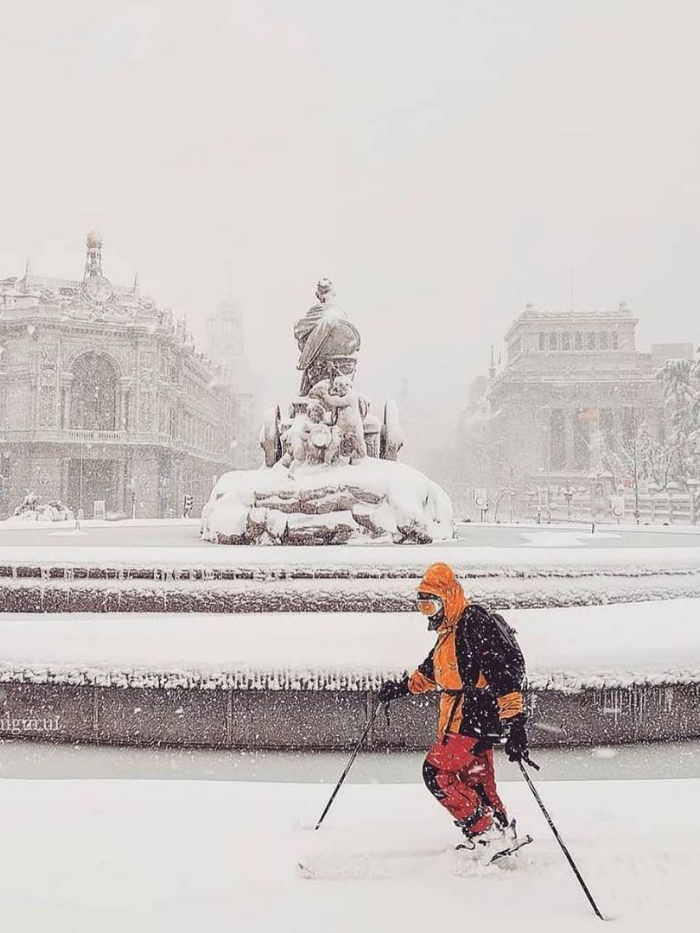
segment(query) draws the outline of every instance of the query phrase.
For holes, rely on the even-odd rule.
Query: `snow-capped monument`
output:
[[[336,303],[334,286],[328,279],[320,279],[316,292],[317,302],[296,322],[294,333],[300,353],[297,367],[302,374],[299,396],[293,402],[285,419],[276,405],[266,413],[260,439],[266,465],[257,471],[233,471],[220,477],[202,514],[203,537],[223,544],[336,544],[367,541],[402,543],[428,543],[453,537],[452,506],[446,492],[420,472],[396,461],[403,443],[397,407],[391,399],[385,403],[381,420],[372,413],[370,401],[355,388],[354,381],[361,341],[359,332]]]

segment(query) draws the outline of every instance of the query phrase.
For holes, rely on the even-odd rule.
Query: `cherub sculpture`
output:
[[[281,439],[285,452],[281,461],[284,466],[288,467],[291,476],[302,463],[313,465],[324,463],[329,465],[337,457],[340,446],[340,432],[337,427],[328,424],[328,415],[322,404],[313,400],[307,407],[306,412],[299,412],[288,429],[282,434]]]
[[[305,442],[306,452],[306,459],[308,463],[318,463],[322,462],[329,465],[337,458],[340,447],[340,431],[336,426],[329,424],[329,416],[322,405],[317,402],[311,402],[307,408],[307,414],[310,424],[308,435]]]
[[[368,401],[354,389],[351,376],[337,375],[332,382],[324,380],[316,384],[309,393],[312,397],[320,399],[326,409],[335,414],[335,423],[339,432],[341,454],[349,456],[351,463],[366,457],[367,451],[364,435],[363,420],[368,410]]]

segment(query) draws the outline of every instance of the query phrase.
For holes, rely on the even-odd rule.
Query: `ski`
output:
[[[477,872],[494,863],[507,864],[506,858],[534,840],[527,835],[510,841],[502,839],[492,845],[493,855],[483,847],[476,850],[465,844],[443,848],[407,850],[385,850],[362,852],[316,852],[297,860],[297,873],[302,879],[318,881],[340,880],[380,880],[403,879],[423,876],[426,863],[438,863],[447,871],[461,875],[473,864]],[[474,859],[469,858],[466,863],[461,857],[464,850],[474,855]],[[452,857],[456,852],[461,856],[456,859]]]
[[[529,834],[521,838],[516,838],[509,844],[504,845],[499,849],[489,858],[483,859],[483,864],[489,864],[497,861],[500,859],[513,854],[523,847],[533,842],[533,839]],[[479,849],[463,843],[456,846],[457,850],[473,852],[479,857]]]
[[[489,863],[493,863],[500,859],[513,854],[523,847],[533,842],[533,838],[529,835],[525,835],[522,839],[518,839],[515,843],[497,852],[490,858]]]

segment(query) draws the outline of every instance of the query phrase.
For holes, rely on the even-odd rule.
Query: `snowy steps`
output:
[[[642,555],[619,549],[562,551],[548,548],[533,550],[434,546],[416,547],[257,547],[141,547],[73,548],[69,557],[62,547],[0,547],[0,604],[7,612],[291,612],[412,612],[414,591],[427,565],[439,559],[451,563],[472,598],[498,609],[555,608],[700,596],[700,549],[648,550]]]
[[[61,577],[46,575],[39,577],[0,577],[0,604],[5,612],[202,612],[225,613],[258,612],[275,613],[296,612],[411,612],[417,580],[388,578],[346,579],[215,579],[153,578]],[[469,580],[469,592],[473,601],[488,603],[493,609],[557,608],[641,602],[700,597],[700,576],[700,572],[675,574],[555,577],[482,577]]]
[[[64,548],[0,548],[0,642],[0,690],[6,710],[23,716],[27,710],[60,712],[64,741],[76,740],[272,748],[336,748],[351,745],[373,706],[379,684],[386,676],[399,676],[428,652],[430,638],[412,609],[416,585],[427,564],[440,558],[454,564],[472,599],[511,612],[528,660],[536,702],[532,738],[542,744],[660,739],[700,732],[700,637],[696,639],[698,604],[661,606],[659,600],[700,598],[700,560],[695,549],[637,554],[614,552],[559,553],[548,549],[532,552],[444,547],[408,548],[258,548],[134,548],[74,549],[68,562]],[[393,705],[390,722],[379,722],[370,739],[376,748],[424,747],[432,733],[434,697]]]
[[[68,553],[64,547],[0,547],[0,579],[95,579],[168,581],[175,580],[251,580],[264,581],[300,579],[419,580],[429,563],[447,561],[461,579],[614,577],[637,578],[652,575],[700,575],[700,548],[630,550],[626,549],[493,548],[435,545],[415,547],[348,546],[344,547],[142,547],[72,547]]]

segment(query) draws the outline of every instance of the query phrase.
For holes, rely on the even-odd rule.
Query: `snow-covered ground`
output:
[[[696,535],[700,534],[700,526],[694,525],[670,524],[666,521],[653,524],[646,523],[638,524],[630,521],[622,522],[607,519],[603,521],[569,521],[537,522],[533,520],[495,522],[472,522],[456,521],[455,526],[458,532],[472,530],[476,528],[501,530],[512,529],[518,531],[541,531],[544,535],[549,531],[569,531],[589,537],[593,535],[610,536],[626,532],[674,535],[675,534],[687,534]]]
[[[420,785],[345,785],[319,833],[312,830],[331,789],[321,785],[138,781],[5,781],[0,798],[3,844],[0,848],[0,893],[4,930],[121,933],[126,929],[154,933],[189,933],[193,930],[286,931],[293,933],[379,933],[397,930],[465,929],[518,930],[534,933],[577,933],[597,929],[599,925],[524,784],[503,784],[505,802],[536,843],[523,851],[515,869],[476,866],[451,848],[459,836],[446,815]],[[696,928],[698,910],[697,879],[700,868],[700,780],[542,784],[542,794],[600,906],[621,933],[679,933]],[[302,861],[313,878],[304,877],[297,864]]]
[[[181,686],[229,686],[262,688],[365,689],[415,666],[426,655],[434,641],[419,613],[289,613],[274,614],[138,613],[126,614],[0,614],[0,679],[81,683]],[[505,614],[516,627],[533,686],[575,690],[585,686],[614,687],[645,683],[700,683],[700,598],[670,601],[545,610],[517,610]]]
[[[81,529],[122,528],[153,528],[186,527],[193,529],[199,529],[200,519],[196,518],[150,519],[136,518],[113,521],[101,519],[82,519],[79,523]],[[21,516],[13,516],[0,521],[0,529],[20,530],[24,528],[32,531],[32,523],[22,519]],[[46,526],[45,530],[49,533],[56,530],[66,532],[61,527],[61,523],[53,523]],[[75,531],[76,521],[65,522]]]

